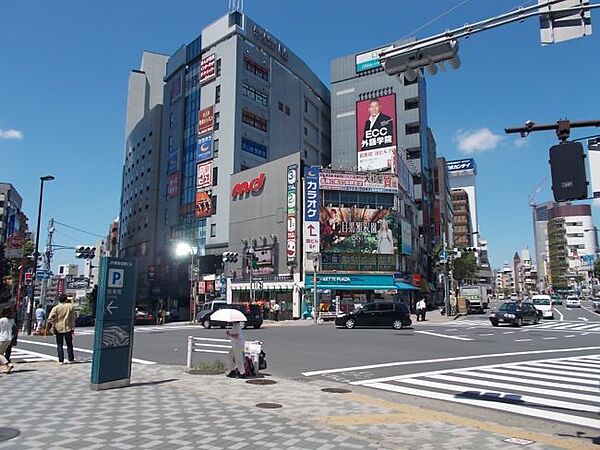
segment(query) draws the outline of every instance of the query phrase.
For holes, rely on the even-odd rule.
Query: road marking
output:
[[[590,321],[589,320],[588,318],[582,317],[577,318],[586,322]]]
[[[506,335],[510,334],[514,334],[516,332],[512,331],[508,331],[510,332],[503,332],[502,334]]]
[[[415,331],[415,333],[424,334],[439,337],[450,339],[465,341],[473,341],[474,339],[458,336],[453,336],[436,333],[425,331]]]
[[[518,339],[513,342],[525,342],[532,341],[532,339]]]
[[[569,383],[562,383],[539,380],[528,380],[521,377],[513,376],[505,376],[497,374],[498,370],[497,368],[493,373],[486,373],[478,371],[461,372],[461,376],[466,376],[464,377],[473,376],[479,378],[485,378],[500,381],[508,381],[514,383],[532,384],[536,386],[544,386],[562,389],[574,390],[586,392],[590,393],[590,388],[587,386],[580,386]]]
[[[597,374],[599,368],[597,364],[595,367],[588,367],[574,366],[570,364],[564,363],[562,361],[558,362],[541,362],[530,365],[537,367],[555,369],[559,369],[563,370],[572,371],[571,373],[582,372],[582,376],[586,376],[586,374]]]
[[[547,338],[543,338],[543,340],[555,340],[558,338],[556,337],[545,337]]]
[[[545,374],[566,375],[573,378],[572,380],[589,378],[597,381],[597,371],[593,374],[584,374],[577,371],[556,370],[550,369],[547,365],[539,364],[532,364],[530,365],[523,365],[519,366],[519,370],[527,372],[533,372]]]
[[[540,418],[540,415],[547,419],[593,428],[600,428],[600,420],[590,419],[582,417],[545,410],[541,411],[537,409],[523,406],[504,403],[499,404],[484,400],[459,398],[454,395],[400,386],[391,385],[383,383],[374,383],[371,387],[407,395],[411,395],[428,398],[483,407],[513,413]]]
[[[567,338],[572,338],[576,336],[577,335],[568,335],[563,337]]]
[[[303,372],[302,376],[312,376],[337,373],[365,370],[392,367],[420,364],[425,364],[443,362],[462,361],[467,360],[496,358],[536,354],[563,353],[592,350],[600,350],[600,346],[582,347],[564,349],[537,350],[520,352],[513,352],[493,354],[474,355],[455,357],[422,360],[394,362],[359,366]]]
[[[488,334],[480,334],[478,335],[483,337],[486,336],[491,336],[495,335],[492,333],[486,333]]]
[[[28,363],[28,362],[51,361],[58,361],[59,358],[45,354],[19,348],[13,348],[11,355],[11,361],[18,362]]]
[[[559,320],[562,321],[564,320],[564,316],[557,308],[553,308],[554,311],[560,316]]]
[[[554,375],[539,373],[528,373],[521,370],[515,370],[498,368],[494,369],[494,373],[498,373],[508,375],[513,375],[518,377],[522,377],[525,375],[531,378],[540,378],[543,380],[551,380],[564,382],[573,384],[574,380],[570,377],[566,377]],[[598,384],[597,381],[587,380],[580,380],[576,383],[583,385],[593,386],[597,387]]]
[[[56,345],[48,343],[19,339],[19,343],[20,342],[28,344],[44,346],[49,347],[56,348]],[[158,364],[155,362],[136,358],[132,358],[132,362],[145,365],[151,365]],[[93,354],[92,350],[75,347],[73,347],[73,350],[83,353]]]

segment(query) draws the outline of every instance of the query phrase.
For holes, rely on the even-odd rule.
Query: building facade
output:
[[[455,189],[451,191],[451,196],[453,215],[453,246],[459,248],[473,246],[473,236],[470,209],[470,201],[468,193],[462,189]]]
[[[434,184],[435,196],[434,215],[435,239],[437,243],[445,243],[447,248],[452,248],[453,244],[453,232],[454,214],[452,206],[452,198],[446,159],[443,157],[437,157],[436,162],[436,168],[434,174]]]
[[[22,198],[14,186],[9,183],[0,183],[0,245],[4,244],[7,238],[19,231],[20,222],[19,217],[21,213],[22,205]]]
[[[533,216],[533,223],[535,246],[535,262],[538,270],[538,274],[540,285],[543,289],[548,285],[549,271],[549,265],[548,222],[550,218],[551,211],[555,204],[554,202],[546,202],[532,206]]]
[[[451,191],[459,190],[463,191],[468,197],[468,211],[471,235],[467,237],[468,246],[472,246],[479,247],[479,228],[477,208],[477,197],[476,184],[477,168],[474,159],[457,160],[447,161]],[[463,198],[463,194],[459,197]],[[464,241],[463,237],[460,241]]]

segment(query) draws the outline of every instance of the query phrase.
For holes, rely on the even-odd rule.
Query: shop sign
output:
[[[196,195],[195,208],[195,216],[197,219],[210,217],[212,214],[211,195],[211,191],[203,192],[205,191],[197,191]]]
[[[355,69],[356,73],[361,73],[361,72],[381,67],[380,57],[379,56],[381,52],[393,48],[393,45],[387,47],[376,49],[363,53],[355,55]]]
[[[212,150],[212,146],[213,136],[212,134],[208,134],[198,138],[197,142],[196,155],[196,162],[203,162],[209,160],[213,157]]]
[[[167,194],[168,198],[172,198],[177,196],[179,193],[179,172],[174,173],[168,176],[168,183]]]
[[[320,206],[319,197],[319,167],[313,166],[305,168],[305,178],[304,227],[303,231],[304,241],[304,251],[307,253],[318,253],[320,248],[320,239],[319,210]]]
[[[197,180],[196,189],[203,189],[211,187],[212,183],[212,162],[208,161],[210,162],[205,163],[197,164]]]
[[[214,107],[210,106],[199,111],[198,114],[198,134],[199,136],[213,131],[214,115]]]
[[[272,51],[278,54],[283,60],[288,61],[288,49],[280,42],[264,29],[257,25],[253,23],[252,29],[252,33],[255,38]]]
[[[296,218],[297,210],[296,203],[290,204],[290,194],[292,194],[295,201],[297,191],[298,171],[298,166],[295,164],[287,167],[287,190],[288,198],[287,221],[287,238],[286,242],[287,262],[287,266],[294,266],[296,262],[297,251],[296,246],[296,239],[297,235],[296,226]]]
[[[215,54],[214,53],[202,57],[200,64],[200,83],[203,84],[210,82],[216,78],[215,61]]]
[[[266,174],[261,172],[259,176],[250,181],[246,181],[235,184],[232,190],[231,196],[235,199],[238,197],[248,196],[252,193],[260,193],[264,187],[266,178]]]
[[[328,170],[321,170],[319,173],[319,188],[323,190],[336,190],[360,192],[387,193],[398,193],[398,178],[392,174],[348,172]]]

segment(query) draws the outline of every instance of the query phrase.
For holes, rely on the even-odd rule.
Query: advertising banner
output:
[[[268,154],[268,150],[266,146],[263,145],[244,138],[242,138],[241,145],[241,149],[246,152],[262,158],[266,159]]]
[[[401,219],[399,223],[400,231],[399,229],[400,239],[398,249],[402,255],[412,255],[412,228],[410,223],[404,219]]]
[[[179,155],[178,149],[171,149],[168,154],[168,158],[167,171],[168,174],[172,174],[178,171]]]
[[[197,142],[196,155],[196,162],[203,162],[209,160],[213,157],[212,150],[212,146],[213,134],[208,134],[198,138]]]
[[[297,226],[296,213],[297,215],[297,192],[298,170],[298,166],[295,164],[287,167],[287,237],[286,241],[287,255],[287,266],[294,266],[296,263],[297,250],[296,248]]]
[[[448,172],[455,173],[466,171],[476,171],[476,165],[474,159],[469,158],[467,159],[446,161]]]
[[[205,218],[210,217],[212,213],[211,200],[211,191],[196,191],[195,212],[195,218]]]
[[[319,210],[320,206],[319,195],[319,167],[315,166],[305,167],[304,225],[303,231],[304,241],[304,251],[307,253],[319,253],[320,241]]]
[[[393,48],[393,46],[387,46],[389,47],[380,48],[356,55],[355,60],[355,64],[356,74],[364,71],[381,67],[381,63],[379,57],[379,55],[382,51]]]
[[[205,163],[201,163],[197,165],[197,179],[196,188],[199,190],[208,188],[212,186],[212,162],[208,161],[210,162]]]
[[[215,107],[211,106],[198,111],[198,135],[200,136],[207,133],[211,133],[213,131],[214,115],[214,108]]]
[[[387,193],[398,193],[398,178],[390,174],[366,173],[335,171],[325,169],[320,171],[319,176],[319,188],[323,190],[336,190],[360,192]]]
[[[200,83],[205,84],[215,79],[216,78],[215,61],[215,53],[209,55],[203,56],[200,63]]]
[[[396,146],[396,99],[395,94],[391,94],[379,97],[374,97],[356,102],[357,140],[358,152],[363,151]]]
[[[358,154],[358,170],[361,171],[386,170],[396,173],[396,147],[385,147],[371,150],[359,151]]]
[[[397,246],[398,217],[395,211],[388,209],[376,209],[357,207],[321,207],[320,212],[320,229],[321,251],[332,253],[359,253],[382,254],[394,254]]]
[[[167,197],[170,198],[176,197],[179,193],[179,172],[174,173],[168,176],[168,182]]]
[[[365,271],[393,271],[396,267],[396,262],[395,255],[391,254],[347,253],[322,253],[321,264],[322,270],[342,270]]]

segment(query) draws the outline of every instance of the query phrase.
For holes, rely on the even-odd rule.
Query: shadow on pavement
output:
[[[600,445],[600,436],[589,436],[584,432],[579,431],[575,434],[561,433],[557,433],[558,436],[565,437],[570,437],[580,439],[585,439],[591,441],[592,444],[596,445]]]
[[[162,380],[143,382],[134,382],[127,386],[117,387],[109,389],[107,390],[120,389],[132,387],[149,386],[164,384],[180,380],[176,378],[171,378],[169,379]]]

